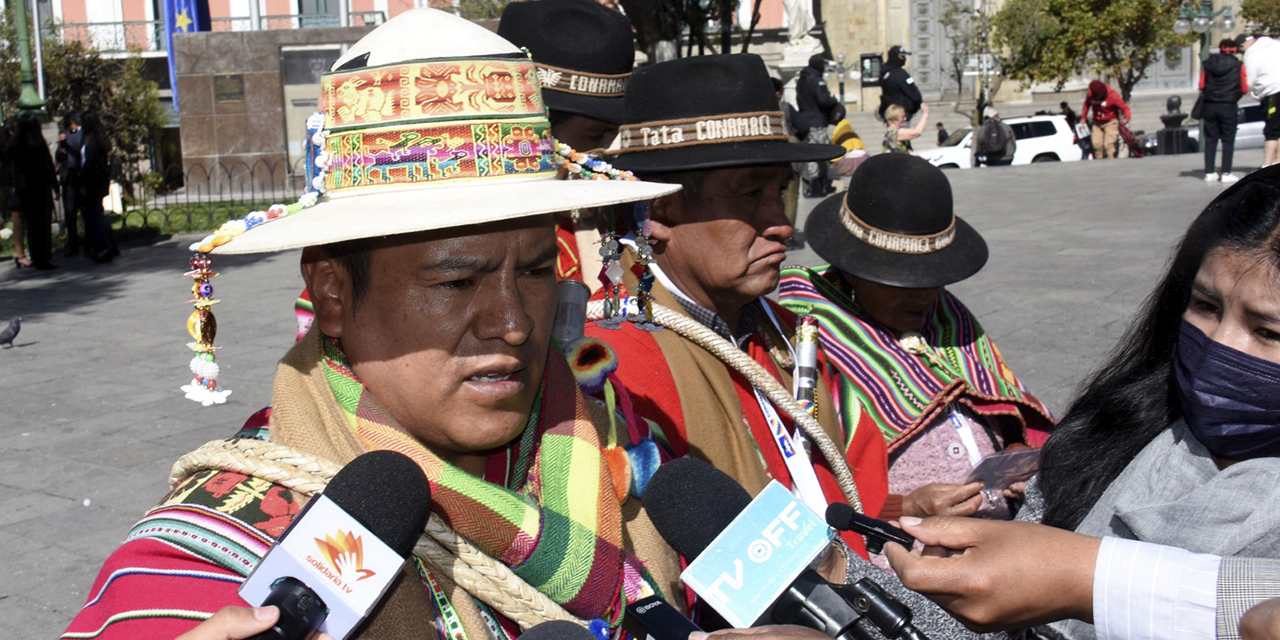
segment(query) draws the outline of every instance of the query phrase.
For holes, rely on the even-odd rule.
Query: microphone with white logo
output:
[[[430,485],[419,465],[407,457],[394,451],[373,451],[357,457],[337,473],[321,494],[314,496],[238,590],[245,602],[279,606],[280,619],[272,629],[257,636],[253,640],[304,640],[317,631],[345,640],[373,609],[396,579],[430,515]]]
[[[735,480],[707,463],[685,457],[662,465],[646,487],[645,507],[657,530],[676,552],[692,561],[680,577],[735,628],[774,624],[797,624],[817,630],[839,640],[870,640],[878,637],[876,630],[890,638],[926,640],[911,624],[911,612],[867,578],[852,585],[832,585],[808,567],[822,554],[836,535],[833,529],[776,481],[770,483],[754,500]]]

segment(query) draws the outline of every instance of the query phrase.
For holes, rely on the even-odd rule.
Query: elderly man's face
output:
[[[659,242],[657,254],[660,266],[687,296],[724,316],[735,313],[752,300],[771,291],[778,285],[780,267],[786,256],[786,243],[795,231],[785,214],[782,195],[792,175],[790,165],[764,165],[711,170],[704,180],[697,202],[687,203],[679,192],[660,200],[654,211],[653,235]]]
[[[316,307],[316,325],[328,336],[338,338],[355,373],[406,431],[441,456],[475,473],[483,469],[483,452],[508,444],[519,434],[526,423],[544,371],[556,301],[556,281],[553,270],[557,246],[550,214],[459,230],[409,235],[382,243],[371,252],[368,294],[355,306],[350,273],[316,247],[306,250],[302,268]]]

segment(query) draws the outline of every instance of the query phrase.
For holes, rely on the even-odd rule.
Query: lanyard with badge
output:
[[[791,492],[815,513],[824,514],[828,504],[820,486],[808,452],[810,448],[809,443],[801,430],[797,428],[794,434],[789,433],[774,406],[761,391],[753,386],[752,390],[769,427],[773,442],[778,449],[786,465],[792,480]],[[770,321],[781,336],[786,335],[774,313],[765,300],[761,298],[760,303]],[[797,366],[801,362],[790,342],[784,340]]]

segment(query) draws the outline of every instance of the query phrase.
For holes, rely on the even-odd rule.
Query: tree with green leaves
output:
[[[1245,21],[1255,24],[1258,32],[1270,34],[1280,33],[1280,0],[1242,0],[1241,5],[1240,17]]]
[[[80,41],[70,40],[66,42],[46,37],[41,40],[47,114],[56,119],[69,110],[94,110],[99,113],[115,153],[126,161],[135,161],[148,156],[153,131],[163,126],[165,119],[159,100],[157,85],[143,76],[143,61],[140,56],[104,57]],[[10,4],[0,28],[0,107],[6,117],[16,115],[16,104],[20,89],[17,41],[12,12],[15,3]],[[48,30],[58,34],[61,29]]]
[[[1028,82],[1054,83],[1059,88],[1076,75],[1103,75],[1116,85],[1124,99],[1128,100],[1134,86],[1146,76],[1147,71],[1162,52],[1177,50],[1191,43],[1193,36],[1175,34],[1171,28],[1179,13],[1181,3],[1165,0],[1009,0],[995,17],[996,42],[1007,51],[1002,71],[1009,77]]]

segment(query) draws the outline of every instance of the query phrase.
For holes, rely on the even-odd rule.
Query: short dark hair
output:
[[[336,261],[350,275],[353,295],[352,306],[352,313],[354,314],[369,292],[371,284],[371,259],[373,244],[371,239],[359,239],[323,245],[320,250],[328,257]]]

